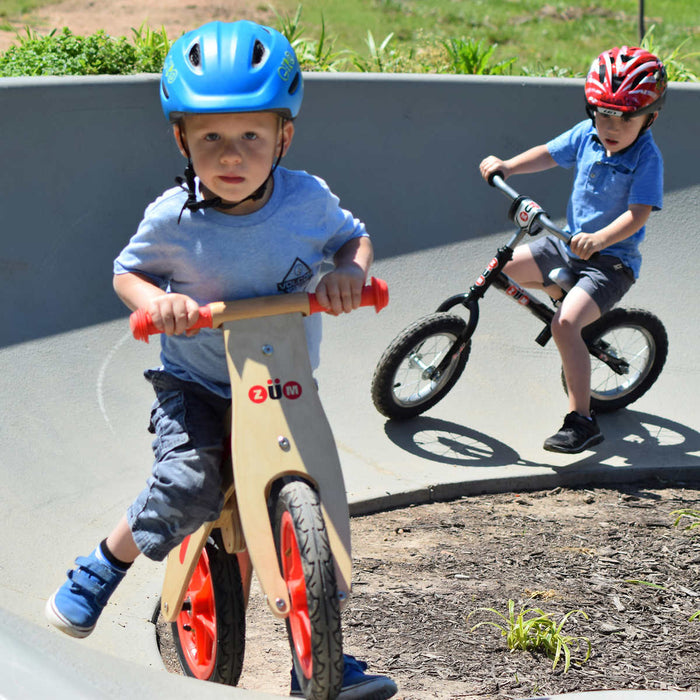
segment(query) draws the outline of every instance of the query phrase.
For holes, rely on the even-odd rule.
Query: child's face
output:
[[[186,115],[182,124],[174,126],[175,136],[181,151],[186,158],[189,153],[194,169],[206,191],[207,196],[219,196],[225,203],[238,202],[255,192],[267,179],[281,148],[286,152],[293,135],[293,125],[288,120],[280,127],[281,117],[267,111],[246,113],[204,114]],[[268,199],[271,192],[270,187],[262,200],[247,200],[233,210],[223,210],[238,214],[247,214],[260,209]]]
[[[596,111],[595,118],[595,125],[597,130],[598,136],[609,155],[620,151],[630,146],[635,141],[646,122],[648,115],[635,116],[625,119],[623,117],[608,115]]]

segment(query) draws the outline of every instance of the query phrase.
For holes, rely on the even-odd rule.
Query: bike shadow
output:
[[[608,466],[612,469],[622,469],[653,465],[659,468],[696,468],[700,478],[700,432],[689,426],[657,415],[629,409],[625,409],[614,413],[599,416],[598,421],[605,436],[605,441],[594,447],[566,469],[574,467],[586,468],[593,465]]]
[[[541,459],[526,459],[512,446],[494,437],[454,422],[422,416],[405,422],[387,421],[384,426],[385,435],[398,447],[413,455],[438,463],[467,467],[493,467],[508,466],[548,468],[561,475],[594,471],[599,474],[608,473],[624,478],[625,471],[664,469],[669,475],[674,469],[692,473],[697,470],[696,478],[700,478],[700,432],[686,425],[653,414],[627,409],[598,417],[606,440],[580,455],[556,455],[540,450]],[[563,465],[561,459],[571,459]]]
[[[521,461],[518,453],[510,446],[490,436],[462,425],[442,419],[420,416],[407,421],[387,421],[384,426],[385,434],[396,446],[416,456],[436,462],[456,466],[477,466],[481,467],[502,466]]]

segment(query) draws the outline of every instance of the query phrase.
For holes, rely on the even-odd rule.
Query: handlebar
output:
[[[289,294],[274,295],[224,302],[214,302],[200,307],[198,321],[189,329],[204,328],[215,328],[228,321],[290,313],[301,313],[305,315],[329,311],[325,307],[321,306],[313,293],[298,292]],[[374,306],[377,313],[387,305],[389,300],[388,285],[384,280],[372,277],[371,284],[364,286],[360,306]],[[149,335],[161,333],[153,324],[150,314],[143,309],[138,309],[130,315],[130,328],[135,339],[148,342]]]
[[[539,233],[543,228],[556,236],[569,246],[572,236],[555,225],[540,205],[530,198],[520,194],[506,184],[501,171],[496,171],[489,176],[488,181],[489,185],[497,188],[513,201],[507,216],[522,230],[531,235]]]

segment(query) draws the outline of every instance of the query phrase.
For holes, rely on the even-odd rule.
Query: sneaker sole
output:
[[[397,686],[389,678],[380,682],[371,681],[357,685],[341,691],[337,700],[387,700],[392,697],[397,693]]]
[[[543,449],[547,451],[568,454],[577,454],[587,449],[604,441],[605,437],[601,434],[593,436],[580,446],[573,448],[559,447],[559,446],[544,444]]]
[[[398,691],[396,684],[389,678],[373,679],[354,685],[342,690],[338,696],[338,700],[387,700],[395,695]],[[290,697],[304,697],[302,692],[299,690],[290,692]]]
[[[75,625],[65,618],[57,609],[55,605],[55,592],[47,602],[44,610],[46,619],[54,626],[62,632],[74,638],[84,638],[91,634],[94,629],[94,625],[88,628]]]

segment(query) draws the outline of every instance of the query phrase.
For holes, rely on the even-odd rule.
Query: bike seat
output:
[[[564,267],[561,267],[551,270],[548,276],[552,282],[567,292],[571,290],[576,285],[578,278],[576,274],[571,269]]]

